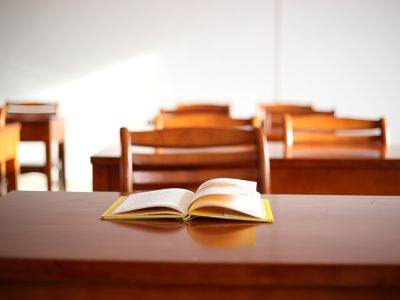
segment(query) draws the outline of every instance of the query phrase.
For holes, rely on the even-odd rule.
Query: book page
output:
[[[191,212],[200,208],[208,207],[208,210],[212,210],[218,208],[234,211],[254,217],[263,219],[266,217],[263,202],[261,199],[261,195],[256,190],[256,182],[244,180],[227,178],[216,178],[203,183],[198,189],[193,198],[189,209]]]
[[[216,187],[213,186],[205,188],[195,193],[191,201],[192,202],[193,202],[197,199],[208,195],[212,195],[219,194],[226,195],[239,196],[246,197],[250,199],[260,199],[261,195],[256,190],[252,190],[238,186],[224,186],[220,187],[218,186]]]
[[[207,181],[200,185],[197,190],[196,193],[198,193],[210,187],[241,187],[242,189],[253,190],[251,191],[256,191],[257,183],[253,181],[244,180],[240,179],[228,178],[216,178]]]
[[[247,197],[253,199],[260,199],[260,194],[256,190],[257,183],[253,181],[249,181],[245,180],[229,178],[215,178],[207,181],[200,185],[195,194],[192,200],[192,202],[198,198],[203,197],[207,195],[215,194],[234,195]]]
[[[164,189],[134,194],[129,195],[113,212],[113,215],[127,212],[137,210],[151,208],[170,208],[180,212],[184,217],[187,213],[187,211],[194,193],[188,190],[175,188],[169,189]]]
[[[250,198],[245,196],[220,194],[211,194],[199,197],[194,201],[193,201],[189,208],[189,212],[195,214],[195,210],[201,211],[203,216],[217,216],[222,218],[233,219],[236,217],[243,217],[241,214],[264,220],[267,217],[263,200],[260,197],[256,198]]]

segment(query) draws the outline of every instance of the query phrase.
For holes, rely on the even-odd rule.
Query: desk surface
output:
[[[62,192],[12,192],[0,198],[0,285],[4,292],[10,292],[9,283],[23,290],[25,281],[60,284],[94,282],[108,284],[142,284],[178,286],[182,288],[189,286],[201,288],[216,286],[254,287],[258,289],[276,287],[332,288],[339,287],[375,289],[388,288],[398,296],[400,292],[400,197],[382,196],[327,196],[269,195],[275,220],[274,224],[239,223],[222,221],[198,220],[189,225],[180,222],[100,221],[99,216],[119,195],[113,192],[84,193]]]

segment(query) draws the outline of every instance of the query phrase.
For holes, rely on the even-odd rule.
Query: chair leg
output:
[[[52,165],[52,160],[51,145],[51,141],[45,141],[46,153],[45,171],[47,178],[47,187],[48,191],[51,191],[52,189],[52,171],[51,173]]]
[[[59,189],[65,191],[66,189],[65,163],[65,159],[64,142],[60,142],[59,145],[59,149],[58,153],[59,159],[58,157],[59,165]]]

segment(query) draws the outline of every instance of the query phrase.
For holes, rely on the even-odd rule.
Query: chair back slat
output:
[[[376,143],[380,143],[382,138],[378,135],[368,136],[369,135],[364,136],[350,135],[340,135],[332,133],[320,134],[298,132],[294,134],[295,143],[298,144],[302,143],[303,144],[307,143],[312,144],[320,144],[343,145],[347,145],[351,146],[352,144],[356,145]]]
[[[230,105],[228,104],[222,104],[202,103],[178,103],[176,107],[176,111],[195,112],[206,112],[219,113],[229,115],[230,113]]]
[[[199,150],[195,152],[186,153],[182,151],[178,153],[163,153],[162,149],[159,153],[156,148],[157,153],[149,154],[133,154],[132,157],[133,162],[137,168],[143,167],[148,168],[152,167],[168,169],[178,168],[182,166],[190,166],[194,167],[203,166],[231,166],[233,161],[238,162],[234,165],[242,165],[257,164],[257,154],[255,150],[251,151],[251,150],[240,152],[230,151],[227,147],[225,151],[221,152],[217,149],[214,151],[210,150],[210,152],[202,152]]]
[[[191,148],[196,147],[228,146],[254,143],[256,139],[253,134],[249,134],[253,129],[246,129],[238,131],[233,131],[228,128],[222,128],[217,131],[213,128],[200,128],[195,127],[191,128],[169,128],[143,132],[131,132],[130,137],[134,144],[140,146],[165,147]]]
[[[161,114],[157,115],[154,122],[157,129],[166,128],[193,127],[238,127],[249,126],[260,127],[261,123],[258,118],[232,118],[226,115],[205,113],[190,113],[186,114],[171,115]]]
[[[293,126],[298,130],[304,129],[311,130],[315,128],[321,131],[324,130],[328,131],[333,130],[347,130],[356,129],[354,130],[379,128],[381,121],[379,120],[371,120],[348,118],[336,118],[324,115],[310,115],[306,117],[297,117],[293,118]]]

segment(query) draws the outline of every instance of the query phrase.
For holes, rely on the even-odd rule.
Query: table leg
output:
[[[59,189],[62,190],[66,190],[66,181],[65,162],[65,146],[64,142],[60,142],[58,146],[59,147],[58,151],[59,173]]]
[[[48,191],[51,191],[52,189],[52,165],[51,140],[47,140],[45,141],[46,153],[45,172],[47,177],[47,185]]]

